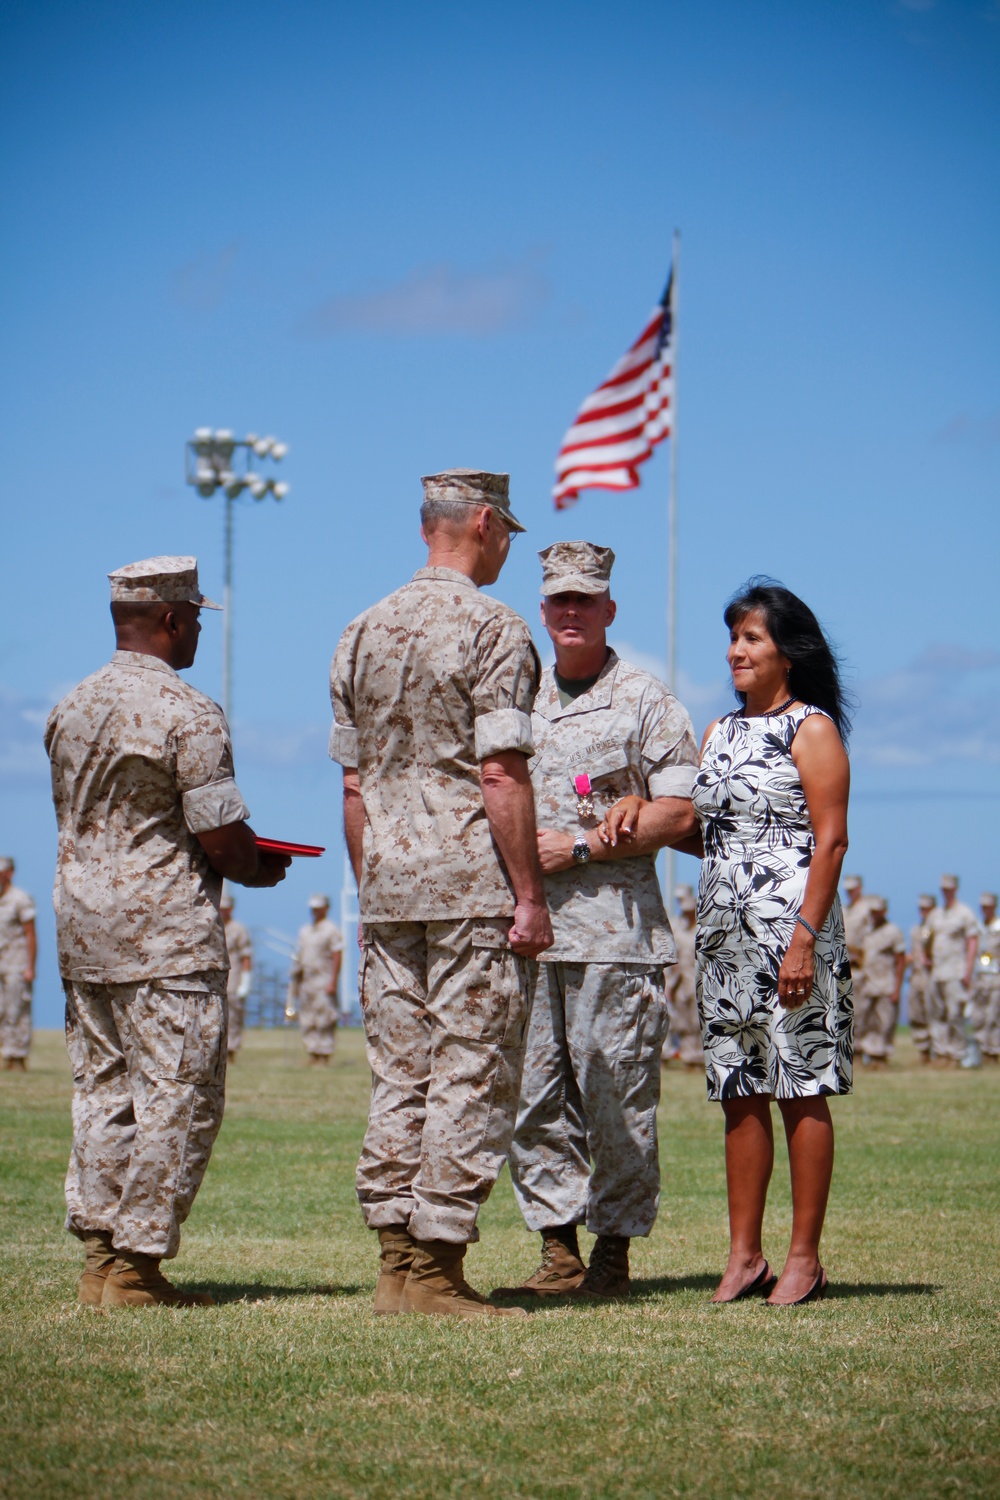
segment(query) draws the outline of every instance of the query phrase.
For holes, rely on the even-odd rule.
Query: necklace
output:
[[[778,715],[784,712],[796,701],[794,694],[782,703],[771,709],[758,714],[747,714],[745,707],[742,711],[742,716],[746,718],[757,717],[769,717]]]

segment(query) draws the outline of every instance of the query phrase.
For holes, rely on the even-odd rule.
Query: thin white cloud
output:
[[[226,297],[232,281],[232,271],[240,251],[239,242],[232,242],[216,252],[202,255],[175,270],[171,277],[174,299],[193,312],[208,312],[218,307]]]
[[[305,335],[324,337],[353,332],[395,336],[446,335],[485,337],[527,324],[550,297],[550,284],[540,268],[539,255],[531,254],[519,263],[503,263],[484,270],[465,272],[445,263],[415,269],[400,282],[351,295],[332,297],[310,311],[300,322],[299,331]]]
[[[42,741],[42,734],[48,714],[58,695],[54,695],[48,700],[37,697],[27,697],[0,686],[0,779],[12,781],[41,779],[48,776],[48,762]]]
[[[991,413],[981,414],[959,413],[935,433],[936,441],[944,443],[956,443],[987,444],[1000,442],[1000,410]]]
[[[873,767],[928,767],[951,762],[975,763],[984,767],[1000,765],[1000,652],[988,649],[975,651],[945,643],[931,646],[906,667],[861,683],[852,752],[855,762]]]

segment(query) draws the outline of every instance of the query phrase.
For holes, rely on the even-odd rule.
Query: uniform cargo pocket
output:
[[[624,979],[624,993],[620,1061],[624,1064],[646,1063],[659,1055],[666,1035],[667,1015],[663,969],[649,969],[630,973]]]
[[[455,975],[455,993],[449,1007],[449,1030],[456,1036],[508,1048],[519,1047],[523,1040],[528,1015],[526,963],[507,944],[506,930],[511,924],[507,920],[498,924],[476,924],[473,931],[470,960],[461,973]]]
[[[144,986],[138,991],[135,1024],[136,1035],[143,1057],[144,1069],[156,1077],[199,1086],[220,1086],[224,1076],[225,1011],[222,993]]]

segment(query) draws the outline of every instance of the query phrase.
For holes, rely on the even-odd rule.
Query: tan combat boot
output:
[[[85,1267],[78,1283],[78,1300],[83,1306],[100,1307],[106,1279],[116,1259],[117,1254],[112,1245],[111,1234],[99,1231],[86,1234],[83,1240],[86,1256]]]
[[[502,1309],[494,1306],[465,1281],[461,1267],[468,1246],[439,1240],[425,1241],[413,1240],[413,1259],[401,1297],[399,1311],[403,1313],[414,1312],[430,1315],[447,1315],[471,1318],[486,1316],[527,1317],[523,1308]]]
[[[172,1285],[159,1271],[160,1258],[129,1251],[120,1253],[105,1282],[101,1304],[104,1308],[125,1306],[140,1307],[163,1305],[181,1307],[208,1306],[214,1304],[214,1299],[209,1293],[184,1293]]]
[[[591,1254],[590,1264],[574,1296],[607,1301],[625,1300],[630,1296],[629,1251],[629,1237],[603,1236],[598,1237]]]
[[[400,1225],[378,1229],[381,1261],[374,1301],[374,1314],[381,1315],[399,1313],[402,1294],[414,1257],[414,1242],[406,1229]]]
[[[540,1265],[521,1286],[496,1288],[491,1294],[492,1298],[524,1296],[544,1296],[563,1295],[575,1291],[584,1279],[585,1269],[579,1250],[576,1224],[548,1228],[542,1231],[542,1256]]]

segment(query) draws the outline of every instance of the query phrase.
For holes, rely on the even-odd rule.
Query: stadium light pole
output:
[[[253,459],[281,461],[288,452],[288,446],[273,437],[259,437],[252,433],[238,440],[229,429],[197,428],[185,448],[185,480],[204,498],[209,499],[220,489],[224,498],[223,671],[222,687],[223,705],[227,721],[232,725],[232,605],[234,505],[245,491],[256,501],[262,501],[269,493],[279,502],[289,494],[289,484],[254,471]]]

